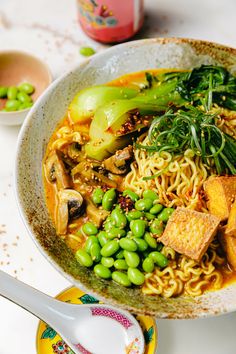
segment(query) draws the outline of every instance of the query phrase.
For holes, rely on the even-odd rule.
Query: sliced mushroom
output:
[[[106,169],[111,172],[115,174],[123,174],[127,172],[129,168],[129,163],[133,157],[133,150],[131,145],[130,145],[122,150],[119,150],[113,155],[109,158],[104,161],[103,164]]]
[[[48,179],[51,183],[56,183],[57,185],[58,190],[68,188],[70,187],[70,180],[65,170],[65,167],[62,161],[59,157],[59,153],[58,152],[54,150],[48,157],[45,162],[45,167],[46,175]]]
[[[56,229],[58,234],[62,235],[66,234],[67,230],[68,222],[71,220],[78,218],[84,211],[83,198],[81,194],[77,191],[70,189],[67,189],[63,190],[59,190],[58,195],[57,193],[58,198],[58,202],[56,214]]]
[[[107,175],[107,171],[100,165],[99,164],[85,161],[82,161],[73,168],[71,172],[72,179],[74,183],[80,183],[82,182],[91,185],[103,184],[111,188],[116,188],[117,186],[116,182],[111,180],[105,175],[104,176],[104,171]]]
[[[105,210],[101,209],[98,209],[89,199],[88,202],[86,210],[87,215],[92,222],[98,227],[100,227],[101,226],[103,221],[106,219],[109,214],[110,213]]]
[[[83,154],[81,151],[81,145],[78,143],[73,143],[69,145],[67,151],[68,155],[71,159],[77,161],[78,163],[81,159]]]

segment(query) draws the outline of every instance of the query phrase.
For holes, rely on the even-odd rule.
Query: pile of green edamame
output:
[[[87,237],[84,247],[78,250],[75,255],[80,264],[87,267],[92,267],[97,276],[104,279],[112,279],[119,284],[127,287],[133,285],[142,285],[145,280],[144,273],[151,273],[154,269],[155,265],[164,269],[168,264],[168,260],[161,251],[163,245],[158,241],[158,237],[162,234],[166,223],[174,210],[173,208],[166,208],[158,202],[158,194],[151,190],[145,190],[141,198],[131,190],[124,190],[123,197],[130,199],[135,207],[131,210],[123,210],[119,202],[117,191],[113,187],[105,192],[101,188],[97,188],[93,191],[92,198],[93,202],[96,206],[104,209],[110,212],[100,230],[91,222],[85,223],[81,228],[80,232]]]
[[[4,86],[0,86],[0,98],[7,98],[7,100],[4,107],[1,111],[16,111],[25,109],[30,107],[34,104],[33,103],[31,96],[35,90],[34,86],[27,82],[25,82],[17,86],[12,86],[8,87]]]

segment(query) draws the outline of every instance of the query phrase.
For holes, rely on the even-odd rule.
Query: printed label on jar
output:
[[[84,31],[90,36],[96,40],[103,42],[119,42],[131,37],[138,31],[142,24],[143,20],[143,0],[127,0],[123,1],[111,0],[78,0],[78,9],[79,21]]]

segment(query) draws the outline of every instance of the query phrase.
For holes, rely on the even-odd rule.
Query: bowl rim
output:
[[[157,318],[184,319],[189,319],[206,318],[233,312],[236,310],[236,300],[234,304],[230,304],[227,308],[219,308],[215,309],[212,307],[207,308],[207,312],[201,309],[197,312],[187,314],[171,312],[173,313],[168,313],[161,311],[154,313],[146,313],[143,311],[135,309],[128,305],[121,304],[112,298],[108,298],[87,287],[81,283],[79,279],[75,279],[72,275],[63,270],[63,269],[43,247],[35,236],[27,217],[23,204],[20,197],[18,178],[20,167],[18,163],[20,161],[21,145],[24,139],[24,135],[31,124],[34,112],[37,111],[45,97],[56,87],[59,82],[64,80],[70,73],[83,68],[94,57],[98,58],[113,52],[117,47],[124,48],[132,46],[132,48],[138,47],[145,43],[157,43],[161,44],[172,43],[183,44],[181,43],[191,44],[191,42],[207,45],[214,46],[222,50],[233,53],[236,57],[236,48],[210,41],[189,38],[171,37],[156,37],[126,42],[110,47],[104,51],[95,54],[91,57],[87,58],[82,62],[76,64],[55,80],[49,85],[31,109],[23,123],[17,141],[17,145],[15,158],[14,179],[14,192],[19,212],[25,226],[31,238],[41,253],[54,268],[66,279],[73,285],[78,287],[83,291],[91,294],[105,302],[121,307],[128,311],[135,312],[138,314],[154,316]]]
[[[40,58],[30,53],[30,52],[12,49],[7,49],[5,50],[0,50],[0,57],[3,55],[12,55],[19,54],[30,58],[35,60],[39,63],[42,68],[43,66],[45,70],[46,69],[47,76],[48,78],[47,85],[46,89],[50,86],[53,80],[52,72],[51,71],[48,64],[45,62]],[[0,115],[8,114],[15,115],[29,111],[35,105],[36,101],[35,100],[32,107],[26,108],[22,110],[12,111],[1,111],[0,109]],[[45,90],[39,95],[41,96],[45,91]]]

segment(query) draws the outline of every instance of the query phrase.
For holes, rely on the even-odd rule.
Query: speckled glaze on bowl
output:
[[[37,102],[29,114],[24,124],[19,137],[16,165],[16,188],[19,207],[23,218],[29,232],[41,251],[54,267],[64,275],[71,283],[89,293],[93,294],[105,302],[122,307],[133,312],[164,318],[195,318],[226,313],[236,310],[236,285],[231,285],[226,288],[197,297],[181,297],[169,299],[165,299],[158,296],[144,296],[138,288],[124,288],[111,281],[99,280],[91,270],[81,267],[76,261],[72,253],[61,239],[57,237],[46,207],[42,179],[42,161],[47,143],[57,124],[66,112],[68,105],[75,94],[81,89],[92,85],[101,84],[114,79],[126,73],[154,68],[174,68],[189,69],[202,64],[219,64],[224,66],[232,72],[236,73],[236,50],[220,45],[203,41],[186,39],[164,38],[160,39],[150,39],[130,42],[113,47],[100,54],[94,56],[60,78],[51,85]]]

